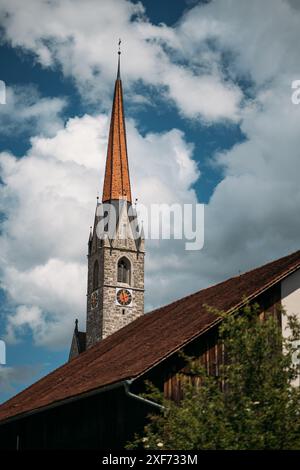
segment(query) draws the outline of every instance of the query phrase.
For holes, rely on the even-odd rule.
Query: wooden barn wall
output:
[[[141,402],[126,396],[123,387],[112,390],[68,404],[50,409],[0,426],[0,449],[57,449],[123,449],[127,441],[132,439],[135,432],[141,431],[145,423],[146,416],[150,411],[148,406]]]

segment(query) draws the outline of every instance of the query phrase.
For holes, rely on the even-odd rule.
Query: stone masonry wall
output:
[[[125,210],[120,219],[120,227],[127,226],[126,231],[126,238],[123,237],[124,232],[118,233],[116,238],[110,242],[108,239],[102,241],[98,238],[94,229],[88,260],[87,310],[87,349],[98,341],[108,336],[137,318],[144,313],[144,251],[138,251],[144,248],[143,243],[139,245],[133,240],[126,211]],[[131,265],[131,276],[130,285],[117,282],[117,270],[118,260],[124,256],[129,260]],[[128,287],[132,292],[132,306],[120,306],[116,304],[116,289],[122,287]],[[96,260],[99,262],[99,280],[97,292],[98,294],[98,305],[92,309],[91,300],[91,296],[95,291],[93,283],[94,267]]]

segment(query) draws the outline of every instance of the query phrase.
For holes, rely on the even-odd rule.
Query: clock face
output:
[[[117,289],[116,295],[116,299],[117,303],[118,304],[122,306],[130,306],[132,302],[132,294],[130,290],[128,289],[123,288],[121,289]]]
[[[91,295],[91,308],[93,309],[97,307],[98,305],[98,290],[94,291]]]

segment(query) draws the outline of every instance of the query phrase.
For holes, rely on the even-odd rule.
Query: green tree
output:
[[[262,321],[258,305],[245,307],[239,315],[229,315],[219,312],[215,312],[223,317],[219,330],[219,336],[226,352],[226,359],[218,377],[209,377],[193,358],[186,358],[190,374],[200,376],[201,385],[196,387],[189,381],[183,387],[183,399],[178,403],[164,399],[163,394],[149,384],[146,396],[162,404],[164,408],[162,412],[151,415],[142,435],[137,437],[127,448],[173,449],[177,450],[206,449],[300,449],[300,388],[294,385],[299,373],[299,367],[295,358],[300,337],[300,325],[295,316],[288,316],[289,337],[283,337],[278,321],[270,315]]]

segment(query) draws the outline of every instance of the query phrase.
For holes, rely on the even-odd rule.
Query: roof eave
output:
[[[113,389],[119,388],[126,385],[130,379],[129,377],[128,379],[119,381],[112,384],[109,384],[105,386],[99,387],[94,389],[77,395],[71,396],[67,398],[62,400],[58,400],[53,402],[48,405],[43,406],[21,413],[12,416],[7,418],[0,421],[0,426],[26,417],[58,407],[67,404],[92,396],[109,391]]]

